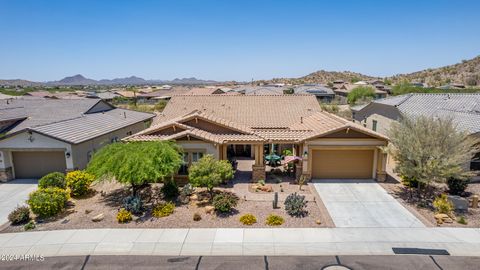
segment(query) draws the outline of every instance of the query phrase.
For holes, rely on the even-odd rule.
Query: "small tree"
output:
[[[372,87],[368,86],[360,86],[355,88],[347,95],[347,99],[348,103],[353,104],[354,104],[358,101],[362,100],[365,101],[375,98],[375,91]]]
[[[450,177],[460,179],[465,179],[472,176],[472,172],[469,171],[467,166],[475,153],[479,151],[478,144],[478,140],[474,139],[464,132],[459,132],[456,128],[451,119],[447,118],[422,117],[413,118],[404,118],[400,123],[393,123],[389,132],[389,136],[393,145],[389,150],[396,162],[396,172],[408,179],[414,179],[426,185],[417,185],[421,188],[423,186],[427,187],[433,182],[443,183]]]
[[[177,145],[171,142],[131,142],[127,143],[117,143],[111,144],[103,148],[94,155],[87,168],[87,172],[94,174],[98,178],[112,176],[120,183],[127,184],[132,187],[132,195],[135,196],[139,188],[144,184],[156,182],[164,182],[177,173],[182,163],[181,150]]]
[[[205,187],[210,194],[210,198],[213,199],[213,188],[219,185],[223,182],[232,179],[234,174],[232,166],[227,160],[217,160],[211,155],[206,155],[197,162],[193,164],[189,169],[189,180],[191,184],[195,187]]]

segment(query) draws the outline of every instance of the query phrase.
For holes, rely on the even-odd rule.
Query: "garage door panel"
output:
[[[48,173],[57,171],[60,172],[65,172],[66,168],[65,156],[64,151],[38,151],[34,152],[26,151],[20,151],[16,152],[12,152],[13,161],[15,174],[15,178],[19,179],[24,178],[40,178]]]
[[[312,155],[312,178],[329,179],[337,179],[360,178],[371,179],[372,177],[374,154],[374,150],[313,150]]]

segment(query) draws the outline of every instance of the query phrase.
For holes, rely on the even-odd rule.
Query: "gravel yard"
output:
[[[106,182],[94,186],[95,194],[87,198],[75,199],[75,206],[68,207],[65,212],[55,219],[38,222],[35,230],[85,229],[96,228],[205,228],[222,227],[226,228],[269,227],[265,223],[266,217],[271,213],[279,215],[285,219],[285,223],[279,227],[325,227],[325,219],[322,215],[320,209],[315,201],[309,201],[307,205],[308,216],[301,218],[291,217],[285,212],[283,202],[278,202],[279,209],[273,209],[271,201],[246,201],[241,197],[235,210],[229,215],[207,214],[204,207],[199,207],[192,203],[186,204],[178,203],[173,214],[162,218],[151,217],[151,206],[146,205],[148,209],[143,216],[134,218],[131,222],[124,224],[119,224],[116,219],[117,210],[122,207],[121,199],[129,195],[128,190],[118,184]],[[257,223],[250,226],[244,225],[238,221],[241,216],[248,213],[253,214],[257,219]],[[8,232],[24,231],[23,226],[9,226],[1,232]],[[104,213],[104,219],[99,222],[91,221],[92,217]],[[159,190],[160,184],[154,184],[151,189],[154,194]],[[202,218],[199,222],[193,220],[194,213],[199,213]],[[317,219],[321,221],[320,225],[316,223]],[[232,189],[223,189],[228,191]]]
[[[450,227],[465,227],[480,228],[480,208],[472,208],[470,207],[466,213],[455,213],[456,218],[462,216],[467,220],[468,224],[464,225],[457,222],[456,220],[452,223],[444,223],[438,226],[434,217],[435,213],[433,208],[419,207],[416,202],[411,202],[408,200],[409,194],[407,189],[398,181],[391,179],[388,181],[380,184],[383,188],[395,198],[410,211],[427,225],[433,226]],[[476,182],[477,183],[470,183],[466,191],[472,195],[476,194],[480,196],[480,183]],[[440,193],[446,190],[446,187],[438,187],[436,193]]]

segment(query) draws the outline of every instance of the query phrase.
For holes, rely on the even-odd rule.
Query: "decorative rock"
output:
[[[214,213],[213,212],[215,208],[212,206],[206,206],[205,208],[205,212],[208,214]]]
[[[453,223],[453,219],[449,218],[447,218],[442,220],[444,221],[442,222],[447,223]]]
[[[102,212],[101,214],[99,214],[91,218],[93,219],[90,219],[94,222],[98,222],[103,220],[105,216],[104,215]]]
[[[449,218],[449,216],[445,214],[435,214],[435,219],[443,219],[441,220],[448,218]]]
[[[94,211],[90,209],[86,209],[85,212],[85,214],[89,214],[90,213]]]
[[[72,200],[67,201],[66,206],[70,207],[74,207],[76,205],[76,201],[71,199]]]
[[[314,222],[317,222],[315,223],[319,225],[322,224],[321,220],[319,219],[318,219]]]
[[[459,196],[453,195],[448,195],[448,199],[453,205],[455,209],[455,210],[462,211],[467,211],[468,209],[469,203],[468,199]]]
[[[193,201],[199,200],[198,199],[198,195],[194,194],[190,196],[190,200]]]

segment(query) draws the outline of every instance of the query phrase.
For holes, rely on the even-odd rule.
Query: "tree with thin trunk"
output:
[[[113,143],[103,148],[94,155],[87,167],[87,172],[91,173],[99,179],[108,179],[113,177],[118,182],[128,185],[132,188],[132,195],[136,196],[139,189],[146,184],[158,182],[173,181],[173,177],[178,171],[182,163],[182,151],[179,146],[171,142],[129,142],[127,143]]]
[[[213,188],[219,185],[223,182],[227,181],[233,178],[234,172],[232,166],[229,161],[225,160],[217,160],[211,155],[206,155],[199,160],[195,163],[190,166],[189,171],[189,180],[193,187],[202,187],[206,188],[210,195],[210,198],[213,199]]]
[[[478,144],[479,140],[472,137],[465,132],[459,131],[451,118],[443,118],[419,116],[414,118],[406,117],[397,123],[393,123],[389,131],[388,135],[391,141],[391,145],[388,150],[396,162],[396,166],[395,170],[398,174],[407,179],[415,179],[424,186],[428,188],[432,183],[445,183],[448,178],[465,179],[471,177],[474,173],[470,171],[468,165],[473,157],[479,150]]]

